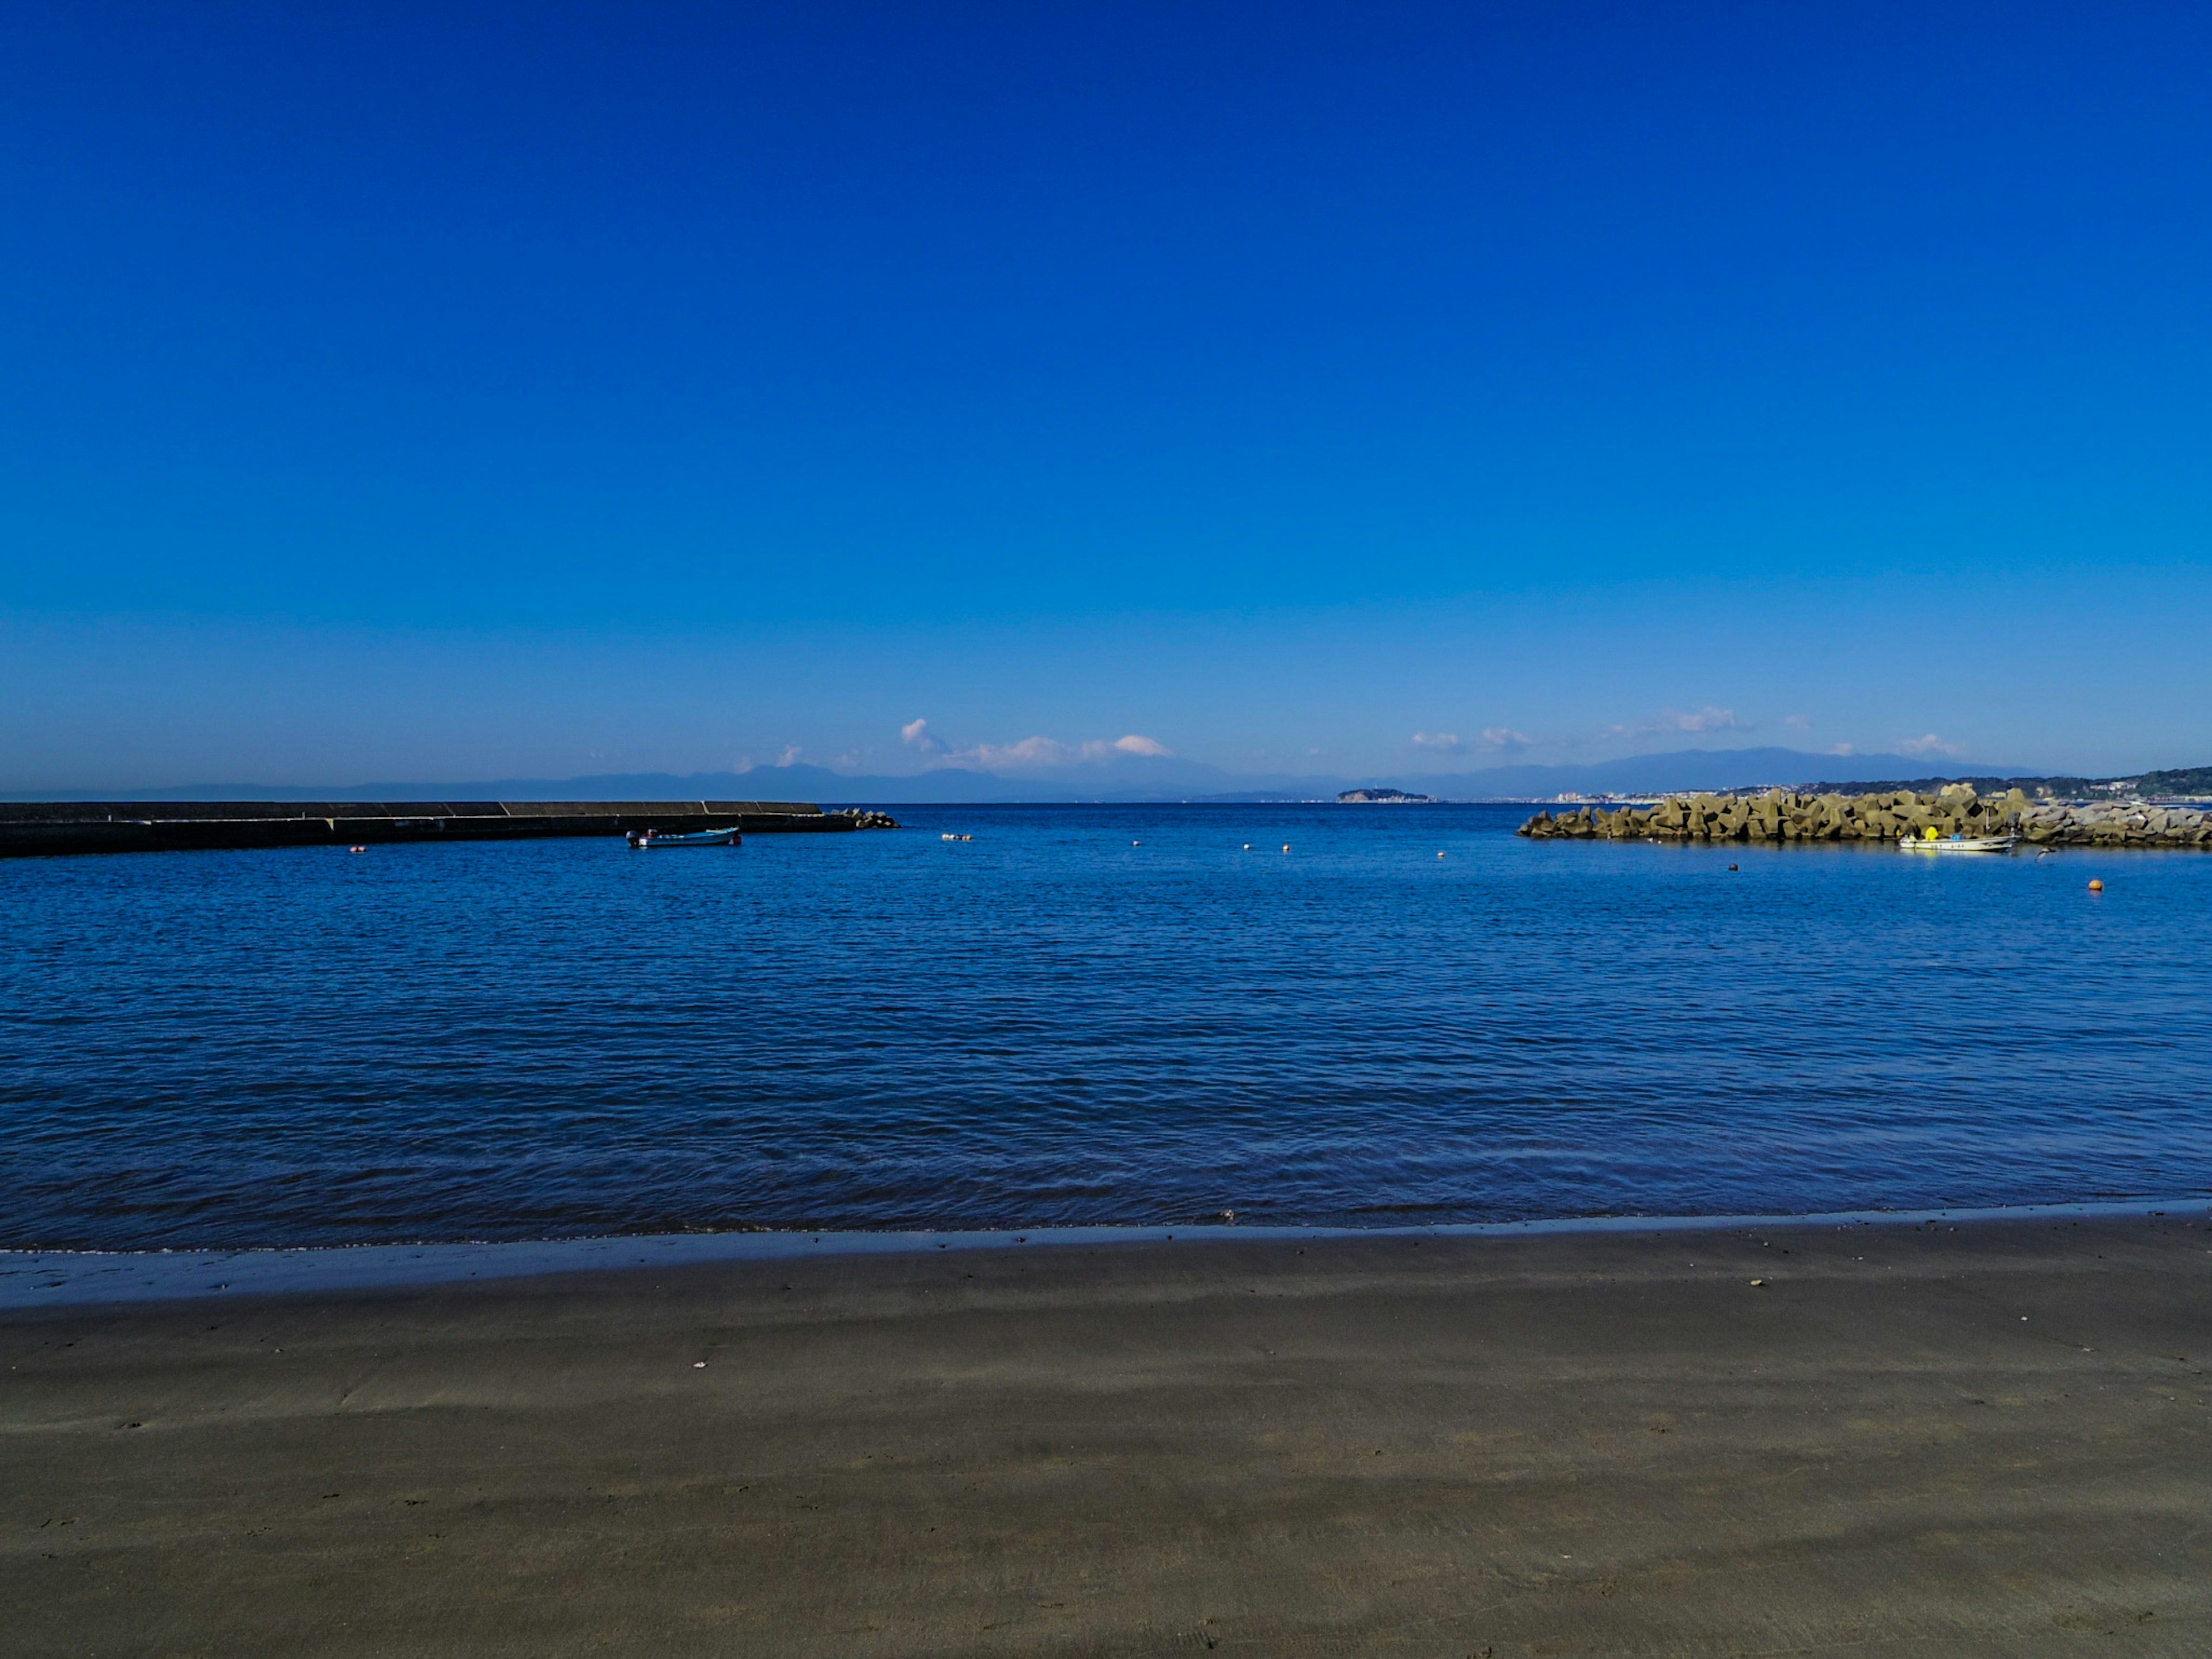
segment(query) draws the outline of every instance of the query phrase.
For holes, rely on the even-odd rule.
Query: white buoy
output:
[[[1251,850],[1251,843],[1245,843],[1243,846],[1243,850]]]
[[[1284,843],[1282,848],[1282,853],[1288,854],[1292,850],[1290,843]]]
[[[1439,851],[1437,855],[1439,860],[1444,859],[1447,855],[1444,852]]]

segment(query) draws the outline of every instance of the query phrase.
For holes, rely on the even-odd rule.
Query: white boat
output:
[[[741,845],[742,838],[738,830],[732,827],[705,830],[695,832],[679,832],[647,830],[629,831],[626,839],[633,850],[687,847],[732,846]]]
[[[2016,836],[1967,837],[1955,834],[1948,837],[1903,838],[1899,842],[1899,850],[1929,853],[2007,853],[2015,845]]]

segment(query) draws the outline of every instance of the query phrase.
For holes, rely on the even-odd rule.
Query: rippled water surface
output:
[[[0,872],[0,1243],[83,1248],[513,1237],[758,1225],[867,1227],[1240,1219],[1358,1224],[1584,1214],[1778,1212],[2204,1193],[2212,1175],[2212,856],[2149,853],[1935,860],[1869,848],[1711,849],[1521,842],[1506,807],[900,808],[902,832],[751,838],[742,849],[635,854],[605,841],[7,860]]]

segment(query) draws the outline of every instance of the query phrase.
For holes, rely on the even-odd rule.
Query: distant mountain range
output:
[[[1541,800],[1564,794],[1632,794],[1692,789],[1729,790],[1766,786],[1932,784],[1946,780],[2014,782],[2017,769],[1958,763],[1939,777],[1928,775],[1926,760],[1887,753],[1844,757],[1774,747],[1683,750],[1583,764],[1503,766],[1457,773],[1369,774],[1352,776],[1243,775],[1174,757],[1134,757],[1098,767],[1010,775],[949,767],[908,775],[851,775],[804,763],[717,773],[606,775],[563,779],[510,779],[465,782],[386,781],[342,787],[273,787],[232,783],[155,789],[15,793],[0,799],[352,800],[773,799],[859,805],[1188,801],[1247,802],[1332,800],[1346,790],[1388,787],[1449,800]],[[2146,774],[2146,780],[2186,780],[2197,773]],[[2185,793],[2180,785],[2151,793]]]

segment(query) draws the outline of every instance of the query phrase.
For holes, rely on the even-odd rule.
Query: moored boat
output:
[[[742,836],[737,828],[711,829],[693,832],[679,832],[647,830],[629,831],[627,836],[628,844],[634,850],[686,847],[736,846],[742,844]]]
[[[1940,837],[1932,828],[1921,838],[1903,837],[1899,843],[1899,850],[1931,853],[2007,853],[2016,844],[2018,837],[2011,836],[1970,837],[1957,834]]]

